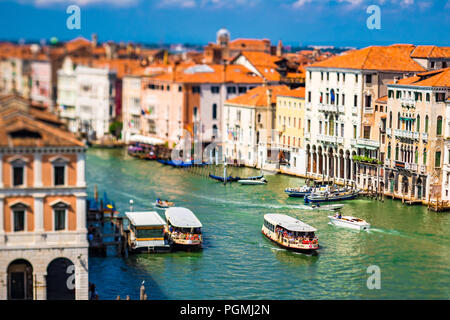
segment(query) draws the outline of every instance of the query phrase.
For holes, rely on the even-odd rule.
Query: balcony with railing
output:
[[[344,113],[344,106],[340,106],[333,104],[320,103],[318,107],[318,111],[323,112],[342,113]]]
[[[372,107],[364,107],[364,114],[373,114],[374,112],[374,108]]]
[[[422,140],[426,142],[428,141],[428,134],[426,133],[422,133]]]
[[[325,143],[334,144],[343,144],[343,137],[332,136],[328,135],[319,134],[317,137],[317,140]]]
[[[379,141],[363,138],[359,138],[357,139],[351,139],[351,145],[355,146],[359,146],[363,147],[365,146],[371,148],[378,148],[380,147],[380,143]]]
[[[394,131],[394,135],[399,138],[413,139],[418,140],[420,135],[419,132],[407,131],[408,130],[395,129]]]

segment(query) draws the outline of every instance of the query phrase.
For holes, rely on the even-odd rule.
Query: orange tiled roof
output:
[[[295,89],[289,89],[285,91],[279,93],[278,96],[288,97],[301,98],[305,98],[305,87],[299,87]]]
[[[387,103],[388,97],[387,95],[384,96],[379,98],[374,102],[379,103]]]
[[[105,68],[112,70],[115,70],[118,78],[122,78],[125,74],[132,74],[138,71],[142,68],[139,60],[129,59],[110,59],[112,60],[104,59],[97,59],[92,61],[92,67]]]
[[[279,65],[275,64],[283,59],[263,52],[243,52],[242,54],[260,73],[264,78],[270,81],[280,81],[281,77],[277,70],[278,66]]]
[[[84,146],[72,133],[55,126],[45,123],[37,117],[38,110],[30,112],[32,110],[31,106],[26,104],[26,100],[15,96],[5,96],[0,98],[0,146],[11,147],[26,146],[30,147],[59,146],[76,146],[80,147]],[[25,132],[33,133],[31,134],[22,134]]]
[[[268,48],[270,48],[270,40],[266,39],[236,39],[231,41],[230,40],[229,47],[231,49],[236,49],[244,51],[247,50],[254,50],[263,51]]]
[[[163,81],[171,81],[179,83],[263,83],[263,79],[243,66],[239,65],[230,65],[226,66],[222,65],[206,65],[214,71],[210,72],[204,72],[188,73],[184,72],[190,67],[185,65],[183,66],[178,66],[176,72],[174,81],[173,71],[169,72],[165,72],[151,77],[151,79]]]
[[[396,84],[413,86],[432,87],[450,87],[450,68],[436,70],[420,73],[415,76],[410,77],[398,80],[397,83],[389,83],[392,84]]]
[[[289,87],[282,85],[277,85],[269,86],[265,85],[263,86],[259,86],[248,91],[244,94],[228,100],[225,102],[228,104],[240,105],[244,106],[263,107],[267,106],[268,98],[269,90],[271,94],[271,102],[272,104],[276,103],[277,96],[286,92],[289,91]]]
[[[311,65],[310,67],[340,68],[347,69],[370,70],[395,71],[407,71],[412,72],[425,71],[425,69],[412,59],[410,55],[415,47],[412,45],[399,45],[383,46],[371,46],[363,49],[351,51]]]
[[[91,46],[91,41],[90,41],[83,37],[78,37],[65,43],[65,47],[69,52],[72,51],[76,50],[82,47]]]
[[[418,45],[414,50],[411,55],[411,57],[416,58],[450,58],[450,47],[440,47],[432,45]]]

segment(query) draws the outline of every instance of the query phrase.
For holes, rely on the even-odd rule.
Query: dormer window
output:
[[[66,185],[66,184],[67,178],[66,180],[67,171],[66,167],[68,162],[70,162],[68,160],[64,158],[59,157],[51,160],[53,167],[53,182],[54,186],[62,186]]]
[[[16,232],[22,232],[26,230],[26,219],[27,205],[21,202],[11,205],[12,218],[13,226],[13,231]]]
[[[58,200],[50,204],[53,209],[53,227],[54,231],[59,231],[66,230],[67,228],[67,212],[70,205],[62,200]]]
[[[18,187],[23,186],[27,183],[25,181],[26,179],[26,173],[25,175],[26,169],[25,171],[26,165],[26,159],[19,158],[15,158],[9,163],[11,163],[12,171],[12,184],[14,187]]]

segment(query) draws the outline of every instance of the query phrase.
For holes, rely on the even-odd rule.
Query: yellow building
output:
[[[286,90],[277,96],[276,114],[276,118],[275,122],[278,133],[278,146],[280,150],[280,171],[288,173],[304,175],[306,170],[306,161],[304,155],[303,141],[304,137],[305,116],[305,87],[301,87],[291,90]]]

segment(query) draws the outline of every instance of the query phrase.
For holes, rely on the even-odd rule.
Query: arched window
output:
[[[442,116],[438,116],[437,118],[437,122],[436,135],[442,135]]]
[[[390,159],[391,157],[391,145],[389,142],[387,152],[387,158]]]
[[[213,120],[217,119],[217,105],[215,102],[212,107],[212,119],[215,119]]]
[[[217,125],[214,124],[212,128],[213,132],[213,140],[216,136],[217,138],[217,132],[218,130]]]
[[[423,153],[423,165],[426,165],[427,163],[427,152],[426,148],[424,148]]]
[[[399,147],[397,144],[395,152],[395,160],[398,160],[399,154]]]
[[[415,163],[418,164],[418,158],[419,156],[418,147],[416,147],[415,152]]]
[[[389,128],[392,128],[392,122],[393,120],[392,111],[390,111],[389,122]]]
[[[420,115],[417,115],[416,126],[416,132],[420,132]]]
[[[428,115],[426,115],[425,120],[425,133],[428,133],[428,124],[429,120]]]
[[[400,112],[398,112],[397,123],[397,129],[400,129],[400,122],[401,124],[400,116]]]

